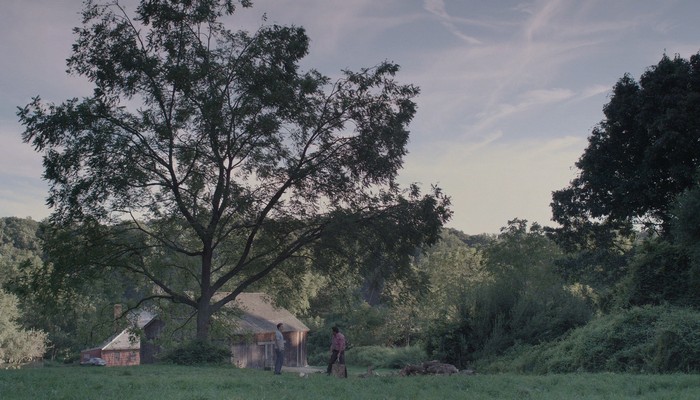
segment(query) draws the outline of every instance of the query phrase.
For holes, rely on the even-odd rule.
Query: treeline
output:
[[[591,371],[648,371],[660,372],[697,370],[700,365],[700,313],[693,307],[687,291],[682,300],[676,295],[664,297],[664,293],[678,293],[673,280],[666,280],[668,286],[644,287],[645,297],[656,301],[639,302],[639,266],[650,260],[650,252],[659,247],[659,239],[640,236],[620,252],[618,260],[626,260],[625,272],[604,282],[599,279],[600,271],[592,268],[590,274],[579,271],[574,280],[570,272],[575,255],[564,252],[546,228],[517,219],[509,222],[498,235],[470,236],[453,229],[444,229],[439,242],[424,252],[415,252],[411,265],[413,273],[399,276],[363,274],[322,274],[310,269],[303,278],[294,281],[278,273],[254,289],[279,294],[277,301],[300,316],[312,329],[309,340],[310,364],[322,364],[326,361],[329,327],[339,324],[350,340],[353,363],[393,367],[430,358],[485,371],[554,372]],[[52,262],[42,257],[42,224],[29,219],[1,218],[3,294],[19,300],[14,307],[2,301],[3,316],[12,316],[16,332],[32,332],[47,335],[45,358],[74,363],[81,349],[96,345],[111,334],[113,327],[112,305],[117,302],[129,303],[129,296],[139,290],[138,285],[113,275],[53,293],[50,282],[41,281]],[[375,263],[391,264],[390,257],[376,253]],[[8,336],[7,325],[3,325],[3,338]]]

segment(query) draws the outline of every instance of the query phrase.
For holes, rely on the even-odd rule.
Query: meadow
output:
[[[0,400],[29,399],[90,399],[111,400],[136,399],[159,400],[316,399],[571,399],[700,399],[700,376],[689,374],[652,375],[635,374],[591,373],[551,375],[485,374],[469,375],[403,377],[392,371],[382,371],[379,376],[361,378],[362,369],[350,370],[348,380],[329,377],[322,373],[312,373],[302,376],[297,372],[285,372],[278,377],[267,371],[241,369],[225,366],[188,367],[169,365],[147,365],[134,367],[45,367],[0,371]]]

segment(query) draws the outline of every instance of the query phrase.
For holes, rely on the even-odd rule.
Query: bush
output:
[[[592,316],[592,311],[585,298],[573,292],[558,282],[534,284],[517,292],[510,289],[509,282],[504,279],[481,286],[464,295],[457,305],[459,309],[459,319],[455,321],[437,321],[425,339],[427,352],[430,358],[437,359],[454,365],[461,369],[469,366],[479,359],[496,357],[505,353],[513,346],[521,344],[532,345],[550,341],[567,334],[570,330],[586,324]]]
[[[474,350],[473,345],[475,342],[469,318],[465,318],[457,323],[440,322],[431,328],[426,335],[425,348],[429,358],[435,359],[452,364],[461,369],[467,367],[472,363]]]
[[[23,329],[17,322],[19,315],[19,311],[17,306],[18,300],[16,296],[0,289],[0,368],[14,368],[42,357],[46,350],[47,338],[47,334],[43,331]]]
[[[623,283],[624,291],[622,301],[631,306],[670,304],[682,307],[689,306],[700,306],[700,282],[697,271],[692,262],[686,246],[682,246],[659,240],[654,241],[650,240],[643,243],[639,252],[631,264],[629,275]]]
[[[428,359],[424,349],[418,346],[398,347],[376,346],[356,346],[346,352],[346,363],[350,365],[364,367],[372,366],[376,368],[386,368],[397,369],[402,368],[406,365],[420,363]],[[329,358],[330,352],[310,354],[308,358],[309,365],[327,365]]]
[[[500,356],[513,347],[521,344],[532,345],[551,341],[588,322],[592,316],[591,300],[586,292],[567,286],[556,272],[554,261],[563,255],[560,248],[545,235],[542,227],[534,224],[527,230],[527,221],[515,219],[502,229],[497,240],[484,248],[482,278],[463,288],[453,301],[451,309],[441,318],[436,318],[424,339],[429,356],[462,368],[470,366],[475,360]]]
[[[315,352],[309,352],[307,356],[307,361],[309,365],[318,366],[323,366],[328,364],[330,356],[330,351],[323,352],[317,351]]]
[[[351,354],[346,355],[346,362],[352,365],[365,367],[372,366],[376,368],[391,368],[395,369],[402,368],[408,364],[416,364],[427,360],[427,356],[424,350],[418,346],[398,347],[372,346],[353,347]]]
[[[230,350],[221,346],[206,341],[196,340],[185,343],[184,345],[169,352],[163,358],[163,360],[169,362],[180,365],[222,364],[227,362],[232,355]]]
[[[505,356],[497,359],[483,360],[478,369],[492,372],[560,373],[581,372],[642,372],[659,373],[692,372],[700,371],[700,312],[692,309],[657,306],[655,307],[639,307],[598,318],[587,325],[573,331],[564,339],[552,343],[514,348]]]

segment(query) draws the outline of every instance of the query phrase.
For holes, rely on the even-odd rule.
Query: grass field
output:
[[[700,375],[681,375],[579,374],[537,376],[515,375],[472,375],[401,377],[389,372],[370,378],[359,378],[360,370],[350,370],[348,380],[329,377],[322,373],[312,373],[303,378],[297,373],[287,372],[278,377],[267,371],[249,370],[230,367],[187,367],[164,365],[149,365],[134,367],[49,367],[0,371],[0,400],[27,399],[94,399],[109,400],[138,399],[152,400],[281,399],[534,399],[700,399]]]

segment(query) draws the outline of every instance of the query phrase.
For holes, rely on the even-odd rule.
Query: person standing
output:
[[[274,374],[279,375],[281,374],[281,369],[283,364],[284,354],[284,338],[281,329],[283,325],[282,323],[278,323],[276,327],[275,336],[275,365]]]
[[[334,326],[332,329],[331,352],[331,356],[329,362],[327,370],[327,375],[331,374],[333,364],[337,362],[339,364],[344,365],[345,363],[344,353],[346,348],[346,340],[344,335],[340,332],[338,327]],[[347,372],[345,372],[345,376],[347,376]]]

